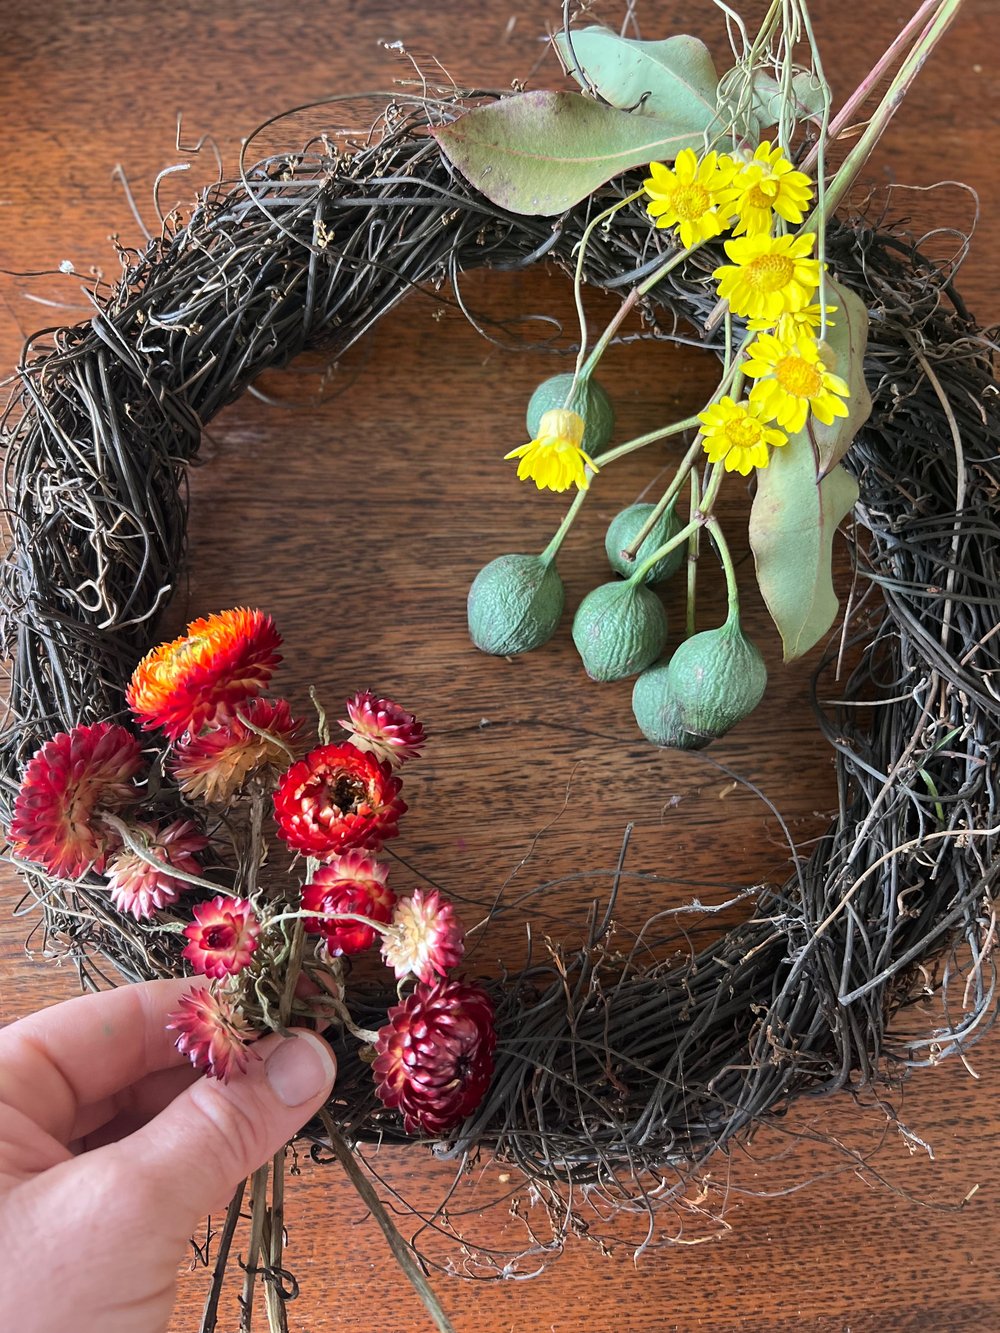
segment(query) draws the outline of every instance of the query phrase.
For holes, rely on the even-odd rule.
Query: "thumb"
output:
[[[150,1191],[157,1204],[146,1220],[156,1218],[161,1230],[187,1237],[203,1215],[225,1208],[239,1183],[281,1149],[327,1100],[336,1074],[336,1060],[328,1045],[312,1031],[297,1029],[285,1038],[274,1034],[254,1045],[260,1058],[227,1083],[205,1077],[195,1082],[141,1129],[111,1147],[137,1194]]]

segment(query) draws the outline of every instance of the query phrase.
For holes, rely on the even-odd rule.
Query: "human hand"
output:
[[[280,1149],[327,1099],[335,1076],[335,1058],[319,1036],[299,1029],[294,1037],[267,1036],[252,1048],[262,1057],[226,1084],[198,1076],[176,1048],[164,1023],[192,982],[181,979],[131,985],[62,1003],[17,1022],[0,1032],[0,1252],[5,1270],[0,1285],[0,1329],[29,1333],[157,1333],[167,1328],[176,1292],[176,1270],[186,1244],[204,1214],[224,1209],[240,1181]]]

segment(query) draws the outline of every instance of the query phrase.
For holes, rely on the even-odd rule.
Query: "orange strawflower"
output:
[[[128,704],[145,729],[161,728],[172,742],[187,732],[196,733],[201,727],[229,721],[236,706],[264,689],[281,657],[276,651],[282,640],[271,617],[258,610],[237,608],[198,619],[189,624],[186,635],[152,649],[136,667],[126,693]]]

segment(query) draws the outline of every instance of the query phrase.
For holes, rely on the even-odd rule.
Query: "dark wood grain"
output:
[[[453,891],[484,905],[510,876],[526,889],[584,866],[603,872],[591,881],[568,881],[539,900],[536,915],[554,935],[571,938],[593,893],[605,890],[626,821],[637,821],[630,865],[663,881],[628,884],[620,925],[633,930],[654,909],[782,873],[782,840],[764,807],[695,756],[658,756],[639,742],[630,718],[628,684],[600,688],[584,681],[565,627],[547,650],[511,664],[480,658],[467,643],[463,605],[468,580],[487,557],[539,547],[562,514],[562,501],[516,485],[500,456],[520,440],[529,391],[562,364],[543,352],[505,351],[478,337],[452,305],[415,295],[335,368],[311,360],[262,385],[274,405],[244,398],[212,424],[192,486],[191,556],[170,619],[249,601],[275,613],[289,645],[283,687],[301,707],[311,681],[332,704],[368,683],[398,696],[430,722],[436,742],[408,784],[412,809],[399,850]],[[907,1085],[901,1119],[934,1153],[913,1145],[861,1096],[804,1103],[714,1169],[707,1194],[656,1236],[684,1241],[632,1262],[626,1247],[608,1259],[581,1237],[533,1283],[437,1283],[460,1333],[608,1330],[993,1330],[1000,1322],[994,1283],[1000,1212],[994,1180],[999,1140],[1000,1041],[992,1036],[962,1062],[918,1072]],[[68,258],[82,275],[116,271],[109,232],[132,243],[139,233],[112,170],[121,163],[151,224],[150,183],[162,166],[184,160],[191,170],[165,179],[160,194],[168,208],[213,173],[210,159],[177,153],[174,118],[182,110],[184,144],[211,132],[232,167],[239,138],[284,107],[350,89],[387,88],[414,67],[379,44],[402,40],[420,68],[434,77],[436,56],[456,81],[501,87],[533,71],[557,8],[535,1],[499,6],[244,1],[223,7],[130,0],[83,6],[52,0],[43,8],[5,6],[0,102],[6,152],[0,190],[0,365],[14,366],[23,335],[40,325],[86,317],[78,279],[50,273]],[[922,76],[867,174],[872,185],[964,180],[979,191],[981,218],[960,286],[983,323],[997,319],[1000,189],[993,159],[998,134],[995,0],[970,0]],[[426,1319],[339,1172],[306,1164],[288,1192],[289,1258],[303,1289],[289,1316],[295,1333],[425,1329]],[[757,717],[713,752],[762,784],[802,840],[822,828],[833,799],[831,759],[818,745],[805,698],[810,662],[783,671],[759,605],[749,616],[775,683]],[[604,374],[619,407],[621,439],[699,407],[715,369],[701,354],[644,346],[613,349]],[[815,0],[815,17],[835,94],[846,94],[915,7],[915,0],[873,0],[862,7]],[[75,975],[43,959],[29,920],[14,917],[18,886],[6,875],[0,925],[0,1015],[6,1021],[75,992]],[[504,345],[533,332],[532,313],[573,314],[565,282],[540,274],[468,277],[462,294]],[[609,477],[573,534],[562,566],[573,601],[599,578],[602,526],[667,466],[667,454],[630,461]],[[523,1231],[501,1211],[479,1218],[483,1200],[513,1187],[488,1163],[459,1185],[451,1211],[471,1233],[523,1245]],[[452,1174],[420,1152],[382,1151],[376,1165],[395,1189],[429,1207],[438,1202]],[[893,210],[913,218],[915,232],[970,224],[971,198],[954,187],[897,194]],[[647,37],[692,29],[721,50],[714,8],[648,1],[639,10]],[[522,928],[492,933],[476,961],[486,971],[523,949]],[[206,1276],[198,1271],[183,1280],[175,1333],[195,1328]],[[292,146],[309,130],[345,120],[323,111],[299,116],[266,139]],[[958,242],[945,230],[928,244],[946,255]],[[704,625],[722,602],[706,587]],[[746,503],[736,486],[727,504],[734,518]],[[831,1134],[857,1158],[815,1141]]]

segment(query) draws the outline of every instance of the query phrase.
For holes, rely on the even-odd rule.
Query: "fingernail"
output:
[[[331,1086],[336,1073],[336,1063],[332,1053],[323,1042],[306,1036],[293,1036],[282,1041],[268,1058],[266,1064],[266,1077],[277,1097],[287,1106],[296,1107],[314,1098]]]

